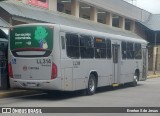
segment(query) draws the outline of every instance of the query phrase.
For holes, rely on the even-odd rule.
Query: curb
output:
[[[160,77],[160,74],[156,74],[158,75],[151,75],[147,76],[147,79],[158,78]]]
[[[13,97],[21,96],[35,94],[36,93],[40,93],[40,91],[26,90],[5,90],[7,91],[3,91],[1,92],[0,90],[0,98],[4,98]]]

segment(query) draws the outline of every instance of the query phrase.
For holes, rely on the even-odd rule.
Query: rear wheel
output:
[[[93,95],[95,93],[97,86],[97,82],[95,76],[92,74],[91,73],[88,83],[87,94],[89,95]]]

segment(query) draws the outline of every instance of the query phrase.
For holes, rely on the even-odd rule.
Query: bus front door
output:
[[[112,44],[113,59],[113,86],[118,86],[119,82],[120,74],[120,46],[117,44]]]

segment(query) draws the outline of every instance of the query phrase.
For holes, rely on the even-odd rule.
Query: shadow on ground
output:
[[[46,100],[44,101],[48,100],[55,101],[61,100],[70,99],[78,97],[87,97],[85,90],[82,90],[78,91],[71,92],[55,91],[42,91],[38,94],[36,94],[25,96],[19,97],[16,99],[21,99],[36,100]],[[117,91],[121,89],[129,89],[127,88],[132,87],[128,84],[124,84],[126,85],[121,85],[117,87],[108,86],[106,87],[102,87],[98,88],[95,94],[100,94],[106,92],[113,91]],[[138,84],[137,86],[142,86],[142,84]]]

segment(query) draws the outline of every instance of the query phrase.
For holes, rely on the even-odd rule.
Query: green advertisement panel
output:
[[[10,47],[11,51],[17,50],[20,49],[31,49],[29,50],[34,49],[51,50],[52,52],[53,46],[53,28],[45,26],[41,26],[39,25],[37,26],[30,26],[16,27],[12,29],[11,28],[10,35]]]

